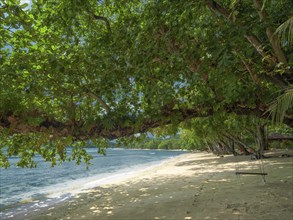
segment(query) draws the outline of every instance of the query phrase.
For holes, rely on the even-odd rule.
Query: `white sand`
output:
[[[26,219],[79,219],[137,219],[191,219],[195,220],[208,219],[252,219],[265,220],[270,219],[293,220],[293,187],[292,183],[293,167],[293,157],[279,157],[283,152],[276,151],[268,154],[274,157],[263,160],[265,170],[268,174],[265,184],[261,176],[244,175],[237,178],[235,174],[235,163],[233,155],[222,158],[206,153],[192,153],[179,156],[161,165],[134,175],[127,179],[100,187],[79,195],[70,200],[28,218]],[[246,156],[236,157],[238,169],[242,171],[259,171],[259,161],[252,161]]]

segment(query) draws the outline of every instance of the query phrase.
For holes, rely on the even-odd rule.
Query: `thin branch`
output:
[[[103,21],[104,23],[105,21],[105,24],[109,32],[110,34],[111,32],[111,28],[109,20],[105,17],[103,16],[97,15],[93,13],[89,10],[87,10],[88,13],[93,16],[94,19]]]
[[[218,4],[216,1],[212,0],[208,0],[206,1],[208,6],[208,7],[214,11],[219,13],[229,20],[231,20],[229,11],[225,8]]]
[[[249,73],[253,81],[256,85],[259,85],[259,80],[256,74],[253,74],[253,73],[249,65],[244,59],[240,57],[240,59],[245,67],[246,69]]]
[[[93,17],[97,20],[101,20],[104,21],[107,28],[110,33],[111,31],[110,22],[109,21],[106,17],[100,16],[93,14],[92,13]]]
[[[239,57],[241,61],[245,67],[247,71],[248,71],[252,79],[256,85],[260,86],[259,80],[259,76],[260,77],[267,81],[272,83],[273,84],[279,85],[282,88],[287,88],[287,84],[277,75],[276,76],[270,75],[262,75],[258,76],[252,72],[252,70],[248,63],[242,58],[239,55]]]
[[[264,59],[271,65],[274,65],[276,62],[275,58],[268,53],[269,52],[264,51],[264,49],[261,43],[257,38],[256,36],[252,35],[244,35],[244,36],[253,46],[257,51],[263,58]]]
[[[88,86],[83,86],[83,88],[85,92],[85,94],[90,96],[96,99],[102,106],[106,111],[108,113],[110,112],[110,108],[106,103],[101,97],[97,95],[88,88]],[[86,81],[87,85],[90,85],[90,83],[86,75],[81,73],[78,71],[83,79]]]
[[[92,16],[94,19],[98,20],[102,20],[105,24],[110,34],[111,32],[111,28],[109,20],[105,17],[104,16],[96,15],[95,13],[91,12],[90,8],[87,8],[86,10],[88,14]]]
[[[91,96],[97,100],[103,107],[106,111],[108,113],[110,112],[110,108],[106,103],[105,101],[100,98],[100,97],[88,90],[87,91],[86,95],[87,94]]]

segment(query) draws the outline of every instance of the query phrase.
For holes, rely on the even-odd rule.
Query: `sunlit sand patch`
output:
[[[139,189],[139,191],[143,192],[147,192],[145,191],[149,190],[149,188],[143,188]]]
[[[208,182],[212,182],[216,183],[221,182],[231,182],[231,180],[227,179],[220,179],[218,180],[208,180]]]
[[[130,195],[126,192],[128,191],[120,191],[119,193],[122,195]]]
[[[152,195],[148,193],[146,193],[139,196],[144,197],[146,197]]]
[[[241,211],[237,209],[233,209],[232,212],[232,213],[236,215],[240,215],[241,213]]]
[[[113,200],[111,198],[107,198],[109,199],[106,199],[108,203],[111,203]]]
[[[107,206],[102,209],[107,210],[112,210],[114,208],[112,207],[107,207]]]
[[[141,201],[137,198],[133,198],[129,201],[132,202],[136,202]]]
[[[93,206],[89,209],[92,210],[92,213],[98,214],[102,212],[99,207],[95,206]]]
[[[167,216],[160,216],[162,217],[156,216],[158,217],[154,217],[154,219],[166,219]]]

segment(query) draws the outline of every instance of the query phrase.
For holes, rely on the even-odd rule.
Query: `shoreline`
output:
[[[263,182],[261,177],[248,175],[236,177],[235,172],[235,160],[233,156],[218,157],[207,153],[188,153],[174,157],[155,167],[150,168],[119,181],[94,188],[86,192],[78,194],[67,200],[54,206],[21,218],[14,217],[9,219],[278,219],[291,220],[293,215],[292,169],[293,157],[280,157],[278,152],[273,151],[268,154],[270,158],[264,160],[265,171],[269,174],[266,178],[266,183]],[[258,167],[259,161],[251,161],[249,156],[242,156],[236,159],[240,169],[250,171]],[[293,156],[293,152],[289,151],[290,155]]]
[[[62,203],[67,201],[79,195],[87,193],[96,188],[104,187],[102,186],[106,185],[110,185],[117,184],[126,180],[130,179],[139,174],[147,171],[151,169],[155,169],[165,163],[183,154],[173,156],[164,159],[160,161],[155,161],[149,162],[145,164],[140,164],[134,167],[128,168],[123,168],[112,173],[104,174],[78,179],[73,180],[47,187],[40,195],[26,198],[14,204],[8,205],[6,209],[1,210],[0,215],[0,219],[21,219],[25,216],[31,216],[31,212],[35,212],[37,213],[42,212],[56,206],[58,206]],[[73,182],[73,185],[69,188],[63,186],[68,185],[69,182]],[[52,193],[52,187],[56,187],[57,191]]]

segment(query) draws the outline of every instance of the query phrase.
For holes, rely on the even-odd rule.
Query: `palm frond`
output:
[[[285,90],[283,94],[278,97],[273,101],[268,110],[268,112],[270,112],[272,116],[272,120],[275,122],[277,122],[282,123],[286,114],[286,111],[287,113],[289,109],[292,109],[293,105],[293,86],[291,86]]]
[[[278,35],[282,44],[287,44],[289,45],[293,43],[293,16],[291,16],[291,17],[279,26],[276,30],[275,34],[279,34]]]

